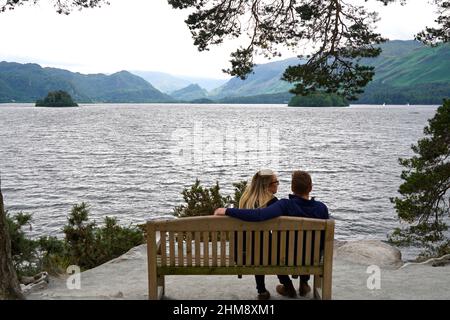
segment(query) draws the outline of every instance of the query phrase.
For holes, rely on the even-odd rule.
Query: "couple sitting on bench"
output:
[[[289,199],[284,199],[278,200],[274,195],[278,189],[279,182],[275,173],[271,170],[261,170],[254,175],[251,182],[247,187],[240,200],[239,205],[239,209],[235,208],[220,208],[215,211],[214,215],[225,215],[241,219],[247,221],[263,221],[284,215],[320,219],[329,219],[328,209],[326,205],[310,197],[310,193],[312,189],[312,182],[311,177],[306,171],[293,171],[292,177],[291,187],[293,194],[289,195]],[[283,296],[295,297],[297,294],[292,282],[288,275],[277,275],[281,284],[276,287],[276,291]],[[265,300],[270,298],[270,294],[265,287],[265,275],[255,275],[256,285],[259,300]],[[300,296],[305,296],[311,289],[308,283],[310,275],[300,276],[300,283],[299,292]]]

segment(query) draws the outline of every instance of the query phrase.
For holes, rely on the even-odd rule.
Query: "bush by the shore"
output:
[[[247,183],[246,181],[241,181],[233,184],[234,190],[233,196],[227,195],[228,196],[223,196],[220,191],[220,186],[218,182],[213,186],[209,188],[203,187],[197,178],[195,182],[190,188],[185,188],[181,193],[186,204],[183,204],[174,208],[173,215],[177,217],[185,217],[198,216],[211,215],[216,208],[232,206],[237,207],[241,196],[246,187]]]
[[[78,104],[74,102],[71,96],[67,92],[59,90],[60,91],[57,91],[49,92],[47,96],[42,100],[37,100],[35,106],[38,107],[76,107],[79,105]]]
[[[289,102],[288,106],[297,107],[329,107],[333,106],[336,107],[340,107],[349,106],[348,101],[343,97],[336,94],[318,93],[305,96],[297,95],[291,98]]]
[[[68,265],[78,265],[82,270],[93,268],[121,255],[144,242],[144,233],[138,226],[130,226],[126,227],[118,225],[116,218],[105,217],[103,226],[98,226],[95,221],[89,221],[89,207],[86,203],[74,205],[68,218],[68,222],[64,229],[65,239],[45,236],[35,240],[26,236],[24,229],[27,225],[31,226],[32,216],[28,214],[20,213],[14,215],[6,214],[11,238],[13,263],[19,277],[30,276],[45,270],[54,274],[64,273]]]

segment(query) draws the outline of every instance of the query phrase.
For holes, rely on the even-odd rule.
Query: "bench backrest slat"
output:
[[[212,253],[212,266],[218,266],[218,253],[217,255],[218,248],[218,244],[217,240],[218,236],[217,232],[213,231],[212,233],[211,231],[211,235]]]
[[[315,266],[319,266],[320,264],[320,260],[321,242],[321,232],[319,231],[314,231],[315,235],[314,242],[314,254],[313,265]]]
[[[175,234],[173,233],[169,233],[169,262],[171,266],[175,265],[175,256],[176,258],[175,249]]]
[[[252,232],[250,231],[246,232],[245,233],[246,242],[245,247],[246,252],[245,257],[245,265],[248,266],[252,265]]]
[[[226,266],[226,247],[227,233],[223,231],[221,231],[220,234],[220,266]]]
[[[180,265],[180,266],[184,264],[184,250],[183,246],[184,234],[183,232],[180,232],[176,234],[177,240],[177,249],[178,265]]]
[[[167,257],[166,240],[166,232],[161,232],[160,234],[161,252],[160,250],[161,256],[161,264],[162,266],[166,266],[167,264]]]
[[[272,232],[271,255],[271,260],[270,265],[277,265],[277,261],[278,243],[278,231],[274,231]]]
[[[303,253],[304,235],[304,231],[302,230],[297,232],[297,250],[296,261],[296,265],[303,265]]]
[[[237,234],[237,264],[238,266],[242,266],[243,264],[243,236],[244,236],[242,231],[238,231]]]
[[[288,255],[288,266],[294,266],[295,250],[295,231],[290,231],[289,234],[288,244],[289,248]]]
[[[278,250],[280,256],[279,265],[284,266],[286,261],[286,252],[284,249],[282,250],[281,248],[286,248],[286,236],[287,232],[285,231],[281,231],[280,234],[280,242]]]
[[[270,236],[270,232],[268,231],[263,231],[263,253],[264,251],[263,258],[263,266],[268,266],[269,264],[269,253],[268,255],[270,243],[269,242]],[[267,251],[267,255],[266,253]]]
[[[186,239],[186,250],[187,264],[188,266],[192,266],[193,262],[192,251],[192,232],[187,232]]]
[[[312,236],[312,231],[308,230],[307,232],[306,230],[306,241],[305,250],[306,248],[305,254],[305,258],[304,265],[307,266],[311,266],[311,254]]]
[[[261,261],[261,248],[262,250],[261,241],[261,233],[260,231],[256,231],[255,233],[254,231],[254,258],[253,265],[258,266],[260,265]],[[263,255],[264,257],[264,252]]]
[[[230,257],[229,261],[229,265],[233,265],[236,263],[234,263],[236,258],[235,254],[236,246],[236,233],[234,232],[230,232],[228,233],[229,241],[229,257]]]
[[[200,266],[201,262],[201,256],[200,251],[201,253],[201,246],[200,248],[201,242],[201,236],[200,232],[195,232],[194,235],[195,240],[194,244],[195,250],[195,264],[196,266]]]
[[[210,256],[209,249],[209,240],[210,240],[209,236],[210,236],[208,231],[204,231],[203,234],[203,240],[202,244],[203,250],[203,266],[208,266],[210,265],[209,260]]]

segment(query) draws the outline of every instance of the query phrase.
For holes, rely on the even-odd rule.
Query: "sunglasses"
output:
[[[273,185],[271,184],[275,184],[279,185],[280,183],[278,180],[276,181],[274,181],[269,184]]]

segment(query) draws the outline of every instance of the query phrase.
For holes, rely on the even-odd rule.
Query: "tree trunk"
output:
[[[1,191],[1,186],[0,189],[0,300],[9,299],[25,299],[21,291],[19,282],[12,262],[11,249],[11,241],[9,235],[3,201],[3,197]]]

